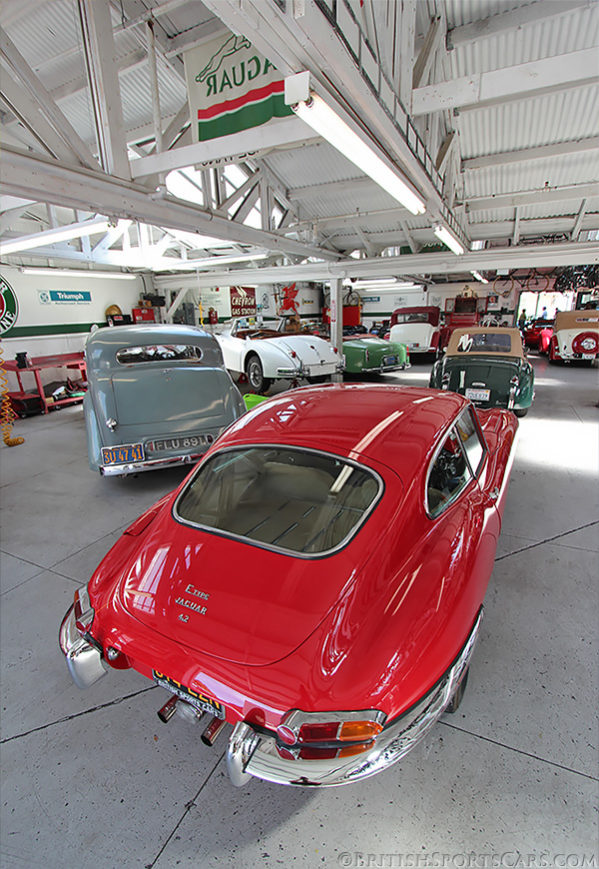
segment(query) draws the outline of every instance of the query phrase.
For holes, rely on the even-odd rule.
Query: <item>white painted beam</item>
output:
[[[435,55],[443,40],[444,34],[441,17],[438,16],[432,19],[422,47],[414,65],[412,79],[412,87],[416,90],[422,83],[426,81],[430,72]]]
[[[236,282],[258,284],[304,280],[328,281],[335,278],[386,277],[397,274],[416,276],[428,274],[445,274],[502,268],[527,268],[572,265],[599,264],[599,243],[569,243],[550,245],[544,244],[490,249],[481,251],[467,252],[458,258],[449,252],[419,254],[394,257],[378,257],[363,260],[347,259],[334,263],[317,264],[309,263],[292,266],[267,267],[235,270],[234,278]],[[229,271],[215,272],[205,275],[193,276],[194,286],[209,287],[231,281],[233,274]],[[162,287],[181,286],[181,274],[173,277],[155,277],[155,284]]]
[[[398,45],[399,53],[396,59],[399,70],[399,98],[406,111],[411,115],[412,105],[412,83],[415,47],[414,45],[415,33],[416,0],[399,0],[399,36]]]
[[[510,194],[501,194],[468,198],[465,204],[469,213],[491,209],[512,208],[525,205],[541,205],[548,202],[576,200],[587,197],[599,196],[599,183],[590,183],[559,187],[546,187],[528,191],[522,191]]]
[[[305,144],[309,140],[315,140],[314,131],[298,118],[294,116],[275,120],[268,124],[245,131],[169,150],[161,154],[154,154],[131,162],[131,175],[135,179],[159,173],[218,160],[237,158],[241,161],[249,156],[256,156],[262,152],[276,147]]]
[[[578,237],[580,233],[582,225],[583,219],[584,219],[587,207],[587,199],[583,199],[571,233],[571,238],[574,242],[578,241]]]
[[[579,86],[599,82],[599,68],[597,64],[597,48],[577,51],[540,60],[472,75],[419,88],[412,94],[412,112],[414,116],[421,116],[432,112],[456,108],[463,110],[498,104],[508,101],[560,91]]]
[[[41,198],[52,203],[118,217],[138,220],[155,226],[196,232],[241,243],[256,245],[268,250],[293,253],[304,256],[322,257],[327,260],[340,258],[337,254],[269,232],[264,232],[210,213],[199,207],[167,195],[160,196],[154,191],[137,184],[82,168],[69,166],[32,154],[5,147],[0,164],[0,182],[6,195]]]
[[[41,112],[49,122],[56,132],[83,165],[93,169],[98,168],[98,163],[70,123],[54,101],[47,90],[2,28],[0,26],[0,53],[27,91],[29,96],[36,102]]]
[[[540,146],[472,157],[463,159],[461,165],[461,172],[469,171],[534,160],[547,159],[591,151],[599,149],[599,136],[585,138]]]
[[[515,209],[514,223],[514,227],[512,237],[512,245],[518,245],[520,238],[520,210],[518,206]]]
[[[439,148],[435,162],[437,170],[442,174],[443,174],[447,161],[451,154],[452,148],[457,140],[456,134],[455,130],[450,130],[445,137]]]
[[[495,14],[449,30],[447,37],[447,46],[449,50],[463,46],[481,39],[515,32],[530,24],[537,24],[543,21],[560,16],[577,13],[593,4],[588,0],[541,0],[537,0],[522,7],[502,13]]]
[[[26,90],[18,85],[4,69],[0,78],[0,95],[3,101],[10,110],[32,135],[42,148],[50,155],[68,162],[79,163],[78,155],[48,121],[42,112],[38,102],[32,98]]]
[[[98,148],[102,165],[106,172],[122,178],[130,178],[129,162],[127,157],[126,142],[124,131],[122,107],[117,66],[115,62],[115,50],[109,4],[108,0],[77,0],[83,41],[83,46],[95,123]]]

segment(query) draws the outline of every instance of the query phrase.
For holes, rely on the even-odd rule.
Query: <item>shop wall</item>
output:
[[[360,290],[362,309],[361,323],[368,328],[375,322],[379,322],[385,319],[389,319],[394,310],[398,308],[427,305],[425,288],[418,288],[413,290],[407,289],[390,289],[366,291]]]
[[[441,312],[445,310],[446,301],[455,297],[467,291],[473,291],[478,298],[485,298],[489,296],[497,296],[496,304],[490,305],[489,312],[494,314],[497,318],[511,326],[514,321],[519,288],[512,286],[512,282],[508,279],[507,281],[497,281],[494,286],[492,283],[486,284],[476,281],[432,285],[428,288],[426,304],[440,306]]]
[[[11,299],[11,291],[17,301],[16,319],[0,334],[4,359],[13,359],[17,352],[25,352],[31,357],[75,352],[82,350],[92,325],[105,323],[105,312],[108,306],[118,304],[123,313],[131,313],[132,308],[137,306],[141,294],[146,292],[142,278],[137,276],[130,280],[102,278],[24,275],[18,268],[0,266],[0,277],[8,286],[9,290],[4,290],[0,304],[4,304]],[[50,371],[44,378],[45,382],[55,378],[55,372]]]
[[[200,317],[204,322],[204,326],[208,321],[208,314],[210,307],[216,311],[220,323],[231,318],[231,289],[236,289],[229,286],[209,288],[198,288],[195,276],[185,276],[175,279],[171,276],[155,278],[155,288],[161,293],[166,293],[167,305],[175,298],[181,289],[188,288],[182,303],[193,305],[195,323],[200,325]],[[298,282],[289,292],[301,317],[321,318],[321,290],[305,282]],[[257,313],[265,317],[276,317],[283,300],[284,285],[264,284],[254,287],[247,283],[248,288],[255,291]]]

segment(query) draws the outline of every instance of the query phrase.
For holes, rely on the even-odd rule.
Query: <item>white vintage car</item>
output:
[[[390,325],[390,341],[405,343],[410,354],[436,354],[438,349],[441,330],[440,321],[440,309],[435,306],[421,306],[417,307],[407,307],[398,309],[393,312]]]
[[[310,334],[286,331],[288,321],[284,318],[277,320],[265,320],[260,324],[250,324],[245,317],[231,320],[220,332],[215,334],[222,351],[226,368],[231,372],[246,375],[250,386],[256,392],[265,392],[275,379],[305,379],[313,383],[331,379],[332,375],[343,371],[343,359],[328,341]]]
[[[562,361],[567,362],[578,360],[585,360],[591,363],[599,358],[599,310],[573,310],[571,311],[559,311],[556,316],[548,354],[550,363]]]

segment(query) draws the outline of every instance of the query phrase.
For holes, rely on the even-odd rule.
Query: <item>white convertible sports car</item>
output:
[[[310,334],[286,331],[287,319],[265,321],[261,324],[249,325],[245,318],[231,320],[220,332],[215,334],[222,351],[226,368],[233,373],[245,373],[254,392],[265,392],[275,379],[306,379],[310,382],[319,382],[327,380],[343,370],[343,359],[328,341]]]

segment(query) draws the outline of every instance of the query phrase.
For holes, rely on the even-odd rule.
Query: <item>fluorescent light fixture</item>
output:
[[[375,143],[369,144],[356,132],[317,94],[311,93],[308,98],[291,104],[293,111],[319,134],[370,177],[414,215],[422,214],[426,211],[424,201],[398,173],[392,166],[389,160],[377,152]]]
[[[39,268],[31,267],[24,267],[20,269],[22,274],[42,276],[50,278],[59,277],[66,277],[81,278],[79,277],[125,280],[136,280],[139,275],[117,272],[68,269]]]
[[[152,264],[153,271],[175,270],[179,271],[194,270],[201,268],[211,268],[232,263],[262,260],[268,257],[268,253],[254,254],[232,256],[213,257],[201,259],[175,260],[170,261],[168,258],[164,258],[160,261]]]
[[[57,243],[94,234],[106,232],[113,221],[103,217],[49,229],[36,234],[21,237],[6,241],[0,241],[0,255],[8,254]]]
[[[488,284],[489,282],[488,280],[481,275],[478,271],[472,269],[471,273],[475,279],[479,281],[484,284]]]
[[[457,255],[460,255],[464,253],[465,249],[459,240],[449,229],[442,225],[438,225],[434,227],[434,234],[441,241],[453,252]]]
[[[352,286],[359,287],[376,287],[377,285],[388,284],[395,284],[398,282],[396,277],[390,277],[388,278],[376,278],[368,279],[366,278],[353,282]]]

